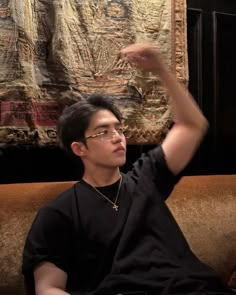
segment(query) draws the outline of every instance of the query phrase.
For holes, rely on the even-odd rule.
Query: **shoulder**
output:
[[[74,227],[74,221],[76,218],[75,213],[76,215],[76,210],[73,209],[75,201],[76,196],[75,191],[75,184],[65,191],[61,193],[54,199],[50,201],[40,208],[34,218],[32,224],[30,228],[29,235],[30,238],[43,235],[47,235],[49,237],[53,234],[60,232],[60,234],[70,232]]]
[[[51,216],[45,219],[55,220],[56,223],[59,219],[68,222],[72,223],[77,222],[79,216],[84,207],[87,203],[88,196],[88,192],[85,186],[81,185],[81,181],[78,181],[69,188],[60,194],[54,199],[45,204],[38,212],[38,217],[44,220],[46,215]]]
[[[143,181],[143,179],[148,179],[148,181],[151,181],[155,178],[157,169],[160,169],[161,165],[165,167],[165,159],[163,151],[161,146],[156,146],[156,147],[146,152],[141,154],[141,155],[133,164],[131,168],[127,173],[124,179],[124,183],[131,185],[136,185],[138,181]]]
[[[69,188],[61,193],[54,199],[48,202],[48,203],[44,206],[50,208],[56,208],[54,209],[60,208],[64,206],[68,206],[73,200],[74,199],[76,194],[75,191],[75,186],[78,184],[76,183]]]
[[[63,217],[67,217],[66,216],[70,217],[71,215],[72,208],[75,202],[76,195],[75,191],[75,187],[77,184],[76,182],[75,184],[66,190],[61,193],[55,198],[49,201],[40,208],[38,212],[37,216],[43,215],[50,214],[51,217],[57,215]]]
[[[135,161],[131,170],[130,173],[134,175],[139,174],[142,172],[149,174],[153,172],[149,170],[155,169],[157,166],[161,166],[166,167],[166,165],[165,156],[161,145],[158,146],[152,149],[145,153],[141,153],[143,154]]]
[[[141,156],[134,164],[132,170],[127,173],[128,178],[127,178],[130,183],[132,180],[134,184],[141,183],[141,186],[145,184],[149,186],[153,183],[158,190],[165,196],[165,198],[169,195],[172,190],[174,186],[179,180],[181,177],[181,175],[174,175],[169,169],[166,161],[165,154],[161,145],[159,145],[151,150],[141,155]]]

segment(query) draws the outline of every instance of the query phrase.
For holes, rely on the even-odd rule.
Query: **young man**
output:
[[[23,258],[23,272],[27,281],[32,279],[36,295],[57,295],[70,294],[77,295],[146,294],[150,295],[165,294],[231,294],[210,269],[199,261],[191,251],[179,228],[164,201],[169,195],[178,179],[178,175],[189,162],[207,130],[208,123],[188,91],[181,85],[162,62],[154,46],[147,44],[134,44],[121,51],[122,56],[142,70],[155,73],[160,76],[171,98],[174,118],[174,124],[162,144],[144,155],[134,163],[133,169],[126,174],[121,173],[119,168],[126,162],[126,141],[122,125],[122,116],[116,107],[99,95],[94,95],[65,109],[58,123],[58,134],[61,144],[65,150],[81,158],[84,166],[83,178],[71,188],[41,209],[35,219],[26,241]]]

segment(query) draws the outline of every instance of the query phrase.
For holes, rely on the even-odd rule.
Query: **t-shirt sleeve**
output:
[[[40,209],[33,222],[28,234],[23,252],[22,271],[24,275],[32,273],[35,267],[39,264],[44,261],[51,262],[64,271],[68,272],[70,262],[71,248],[71,228],[69,219],[60,212],[56,210],[49,207],[45,207]]]
[[[140,177],[140,174],[145,175],[146,178],[155,183],[156,186],[161,195],[164,199],[168,198],[173,189],[175,185],[181,178],[181,174],[175,175],[171,172],[167,165],[165,157],[164,152],[161,145],[160,145],[145,154],[143,154],[140,158],[134,165],[132,172],[133,177],[138,178]]]
[[[154,168],[153,166],[155,180],[158,188],[161,193],[164,197],[165,199],[169,196],[177,182],[179,181],[182,176],[182,174],[174,175],[173,173],[169,168],[166,161],[164,152],[161,145],[157,147],[157,148],[150,152],[150,157],[153,158],[152,163],[154,163]]]

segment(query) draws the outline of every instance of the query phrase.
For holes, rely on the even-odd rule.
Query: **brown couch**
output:
[[[170,208],[175,216],[192,248],[198,257],[216,270],[226,283],[236,268],[236,175],[221,175],[215,176],[211,176],[187,176],[181,179],[167,202]],[[34,216],[39,207],[49,200],[55,197],[61,192],[73,184],[73,182],[53,182],[49,183],[38,183],[4,184],[0,184],[0,295],[20,295],[24,294],[23,280],[20,269],[21,265],[21,256],[24,243],[27,232]]]

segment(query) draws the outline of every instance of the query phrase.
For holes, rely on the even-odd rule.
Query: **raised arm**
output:
[[[144,71],[153,73],[159,75],[165,87],[170,98],[170,105],[172,108],[174,124],[162,144],[163,149],[169,169],[175,174],[181,172],[191,159],[200,143],[208,128],[208,122],[192,97],[187,88],[178,82],[175,76],[162,61],[156,47],[149,44],[134,44],[127,47],[121,51],[121,55],[137,67]]]
[[[35,291],[36,295],[69,295],[69,293],[65,292],[66,285],[67,279],[67,274],[62,270],[53,264],[49,262],[44,262],[38,266],[35,270],[34,273],[35,287]]]

